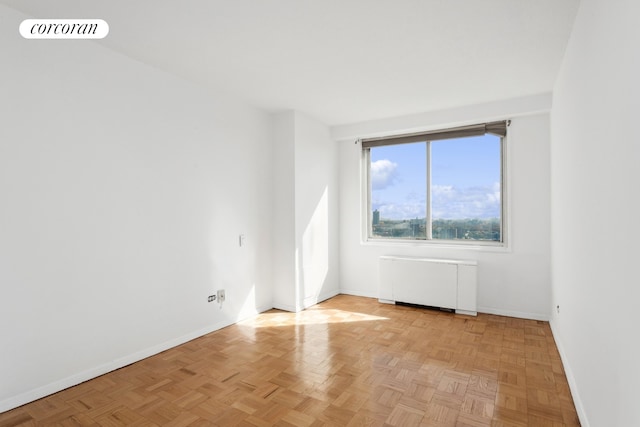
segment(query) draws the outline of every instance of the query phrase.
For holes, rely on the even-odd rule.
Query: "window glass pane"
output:
[[[501,241],[501,138],[491,135],[438,141],[431,142],[431,180],[432,239],[461,239]]]
[[[371,211],[372,237],[412,239],[426,239],[426,143],[412,143],[397,145],[370,148]]]

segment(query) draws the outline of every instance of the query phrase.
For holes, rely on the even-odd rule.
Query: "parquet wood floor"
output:
[[[139,362],[0,415],[0,427],[43,425],[66,426],[469,426],[575,426],[579,423],[559,356],[547,322],[480,314],[477,318],[416,308],[380,304],[374,299],[340,295],[298,314],[272,310],[250,320],[217,331]]]

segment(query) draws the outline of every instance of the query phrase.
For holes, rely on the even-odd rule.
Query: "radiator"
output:
[[[393,303],[398,302],[451,309],[457,313],[473,315],[477,315],[476,292],[476,279],[477,261],[461,260],[419,258],[400,256],[381,256],[379,262],[379,302]]]

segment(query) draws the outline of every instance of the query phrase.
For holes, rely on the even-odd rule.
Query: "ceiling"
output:
[[[330,125],[337,125],[432,111],[550,92],[555,81],[580,0],[181,0],[54,0],[0,0],[4,4],[37,18],[93,18],[106,20],[110,27],[110,34],[98,43],[135,59],[191,81],[207,90],[229,92],[269,111],[292,109],[302,111]]]

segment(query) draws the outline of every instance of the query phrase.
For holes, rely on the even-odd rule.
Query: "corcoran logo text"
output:
[[[22,37],[29,39],[102,39],[109,33],[109,25],[104,20],[98,19],[26,19],[20,25],[19,30]]]

